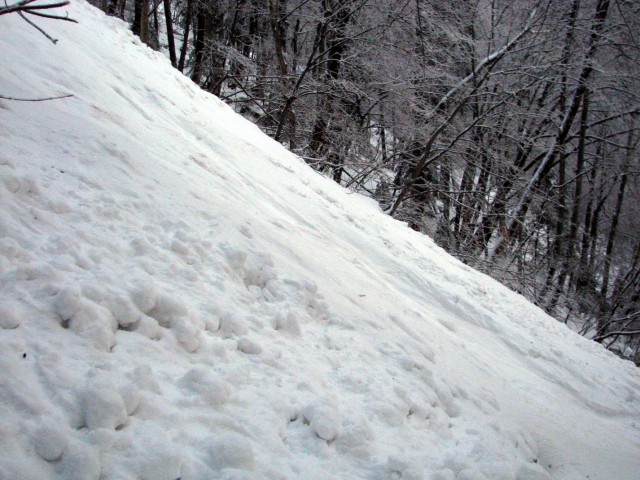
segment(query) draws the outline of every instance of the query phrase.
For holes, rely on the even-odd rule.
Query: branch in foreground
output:
[[[21,98],[11,97],[0,95],[0,99],[10,100],[10,101],[33,102],[37,102],[53,100],[68,98],[75,96],[72,94],[68,94],[64,95],[52,97],[40,98]]]
[[[6,14],[17,12],[20,17],[41,33],[54,44],[56,44],[57,40],[49,35],[40,27],[26,17],[25,14],[28,14],[41,17],[77,23],[77,21],[65,15],[65,16],[60,15],[48,14],[40,12],[40,10],[44,10],[55,9],[70,5],[68,0],[52,3],[31,5],[35,0],[22,0],[10,5],[4,0],[5,6],[0,8],[0,16]]]
[[[39,5],[29,5],[37,0],[22,0],[11,5],[7,5],[5,0],[5,6],[0,8],[0,15],[21,11],[39,10],[46,9],[59,8],[67,5],[71,2],[67,1],[63,1],[54,3]]]

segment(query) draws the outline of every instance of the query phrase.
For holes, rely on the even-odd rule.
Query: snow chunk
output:
[[[264,255],[254,261],[256,262],[250,266],[245,266],[244,275],[244,280],[247,287],[252,286],[256,286],[260,288],[265,288],[267,282],[278,279],[273,266],[273,262],[269,255]]]
[[[244,266],[247,259],[247,253],[240,250],[224,248],[225,252],[226,258],[231,268],[238,270],[243,270]]]
[[[262,480],[264,477],[254,472],[243,470],[229,468],[221,470],[219,480]]]
[[[133,285],[134,285],[129,292],[130,298],[139,310],[144,313],[148,313],[156,306],[157,296],[157,291],[155,286],[151,277],[144,276],[136,278],[132,281]]]
[[[157,340],[161,337],[162,333],[161,328],[158,322],[154,319],[148,316],[143,314],[134,325],[132,330],[152,340]]]
[[[395,456],[389,456],[388,458],[386,467],[388,471],[392,473],[394,478],[398,478],[396,475],[400,474],[400,478],[403,480],[424,480],[423,472],[418,468],[410,465],[407,461]]]
[[[386,401],[378,400],[374,400],[369,403],[368,408],[376,417],[390,426],[394,427],[398,427],[403,424],[408,412],[405,411],[405,405],[400,406],[387,400]]]
[[[249,354],[260,354],[262,351],[262,347],[258,344],[247,337],[243,337],[238,340],[238,350],[244,353]]]
[[[205,322],[205,326],[206,330],[212,333],[213,333],[217,332],[220,328],[220,319],[217,315],[213,314],[212,314],[206,318]]]
[[[163,293],[157,294],[155,306],[147,312],[147,315],[157,320],[160,325],[167,328],[171,326],[172,321],[176,319],[187,315],[187,307],[178,299]]]
[[[202,340],[202,330],[204,330],[204,324],[188,317],[181,317],[173,320],[172,325],[172,330],[179,343],[189,352],[195,352],[200,347]]]
[[[295,337],[299,337],[301,334],[301,329],[300,325],[299,316],[296,312],[290,311],[286,315],[282,312],[277,313],[274,319],[275,329],[279,331],[284,331]]]
[[[468,468],[463,470],[457,475],[456,480],[489,480],[481,471],[475,468]]]
[[[82,296],[96,303],[102,304],[106,303],[109,293],[108,289],[101,283],[96,282],[94,278],[82,285],[81,290],[81,296]]]
[[[308,421],[311,428],[318,437],[328,442],[334,440],[338,435],[340,431],[340,426],[341,420],[340,413],[336,405],[329,401],[322,400],[306,407],[302,412],[305,419]]]
[[[86,426],[90,430],[94,430],[100,428],[115,429],[123,425],[127,419],[127,409],[123,399],[118,390],[117,386],[108,381],[97,381],[93,380],[82,395]]]
[[[363,416],[355,414],[348,417],[343,420],[341,432],[337,440],[338,444],[353,454],[359,454],[365,457],[369,453],[366,447],[367,443],[374,439],[374,433],[368,420]]]
[[[127,439],[127,437],[119,436],[117,431],[102,428],[100,429],[88,431],[86,438],[92,445],[98,448],[101,453],[109,452],[118,442],[119,438],[122,441],[118,447],[126,444],[127,448],[130,444]]]
[[[85,445],[80,443],[72,443],[66,450],[62,458],[62,474],[61,478],[65,478],[65,480],[98,480],[101,468],[98,455],[96,451]]]
[[[0,254],[1,256],[11,260],[17,258],[25,257],[27,253],[14,238],[8,237],[0,238]]]
[[[489,461],[486,462],[479,465],[478,466],[483,475],[490,480],[516,480],[513,470],[509,462],[503,461]],[[477,446],[475,451],[479,451],[479,446]]]
[[[174,239],[171,244],[171,249],[172,251],[181,255],[186,256],[191,254],[191,252],[187,244],[177,239]]]
[[[230,432],[222,435],[211,440],[208,448],[210,455],[209,459],[212,467],[220,469],[231,468],[254,471],[256,467],[253,449],[251,442],[245,437],[235,432]]]
[[[149,365],[143,365],[136,368],[133,372],[131,376],[133,379],[133,381],[138,388],[142,390],[147,390],[156,393],[160,393],[160,387],[156,380],[154,376],[153,371]]]
[[[431,474],[430,479],[431,480],[455,480],[456,478],[455,474],[452,470],[448,469],[444,469],[438,471]]]
[[[115,342],[115,338],[114,333],[117,328],[117,323],[110,311],[100,305],[87,301],[82,301],[79,309],[74,313],[69,322],[70,329],[80,336],[91,341],[96,348],[103,350],[109,351]]]
[[[67,438],[62,433],[60,427],[55,425],[51,421],[47,421],[37,429],[34,436],[34,444],[36,452],[40,457],[47,461],[52,462],[59,460],[62,456],[63,452],[67,445]]]
[[[175,445],[166,442],[152,444],[145,449],[143,456],[137,463],[137,470],[141,480],[175,480],[181,478],[182,461],[180,455],[176,450]]]
[[[5,188],[10,192],[16,194],[30,194],[35,196],[40,195],[42,190],[40,184],[35,178],[28,176],[18,177],[12,174],[2,174],[0,177],[0,182],[4,184]]]
[[[115,318],[119,326],[125,328],[130,326],[140,318],[141,312],[130,298],[122,295],[111,296],[109,300],[109,309]]]
[[[140,404],[140,394],[137,386],[132,383],[127,383],[118,387],[118,391],[123,401],[127,415],[132,415],[137,409]]]
[[[422,471],[414,467],[410,467],[402,471],[402,474],[401,479],[404,480],[423,480],[425,479],[424,475]]]
[[[13,329],[17,328],[20,324],[20,317],[17,309],[12,305],[0,305],[0,328],[5,329]]]
[[[517,480],[551,480],[551,476],[547,473],[541,465],[533,463],[529,463],[521,466],[518,470],[516,476]]]
[[[429,414],[428,418],[429,424],[429,428],[441,436],[447,436],[447,437],[451,435],[449,427],[450,423],[450,419],[446,413],[440,408],[431,408]]]
[[[63,321],[67,321],[79,310],[81,303],[81,293],[79,288],[74,286],[67,286],[60,290],[60,291],[56,296],[54,302],[55,311],[60,316]]]
[[[32,261],[28,263],[20,265],[15,269],[16,278],[23,281],[33,281],[37,279],[55,278],[57,273],[51,265],[44,262]],[[61,260],[57,267],[63,270],[66,266]]]
[[[228,384],[214,375],[210,370],[202,366],[198,366],[190,370],[178,381],[178,385],[184,390],[201,396],[208,403],[212,405],[222,405],[228,400],[230,392]]]
[[[221,316],[220,321],[220,329],[225,337],[228,338],[235,336],[239,336],[247,334],[248,330],[245,322],[239,318],[236,314],[232,313],[226,313]]]
[[[15,175],[11,174],[4,174],[0,176],[0,184],[4,185],[7,191],[11,193],[17,193],[21,187],[21,183],[20,178]]]

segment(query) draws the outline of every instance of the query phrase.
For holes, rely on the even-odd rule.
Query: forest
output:
[[[214,94],[303,159],[310,166],[346,188],[375,198],[383,211],[429,237],[450,254],[512,288],[574,330],[640,365],[640,161],[640,3],[633,0],[160,0],[96,0],[96,6],[131,23],[133,32],[146,44],[167,54],[173,66],[203,89]]]

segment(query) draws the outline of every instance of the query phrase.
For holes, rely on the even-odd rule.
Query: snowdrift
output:
[[[80,25],[49,21],[45,28],[60,41],[54,46],[15,14],[0,17],[0,95],[27,98],[74,94],[71,98],[42,102],[0,101],[0,479],[152,480],[199,479],[437,479],[442,480],[637,479],[640,468],[640,377],[637,369],[573,333],[512,292],[451,258],[427,239],[381,213],[374,202],[344,190],[319,175],[212,96],[201,91],[157,53],[140,44],[122,23],[77,0],[68,10]]]

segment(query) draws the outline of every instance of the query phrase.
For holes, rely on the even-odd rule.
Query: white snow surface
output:
[[[15,97],[46,97],[71,93],[74,97],[44,102],[0,101],[0,479],[152,480],[201,479],[412,479],[439,480],[638,479],[640,474],[640,377],[636,368],[575,334],[514,293],[452,258],[426,238],[380,212],[374,201],[350,193],[315,172],[213,96],[203,92],[130,33],[126,25],[77,0],[68,9],[79,24],[39,20],[59,42],[55,46],[15,14],[0,16],[0,95]]]

